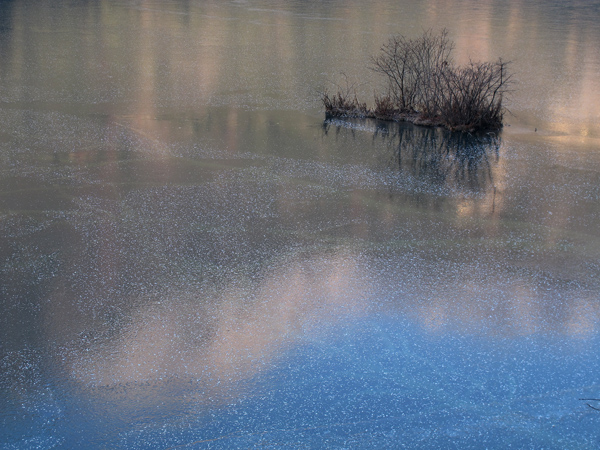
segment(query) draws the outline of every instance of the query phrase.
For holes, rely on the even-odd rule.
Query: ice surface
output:
[[[125,2],[82,4],[17,1],[0,5],[0,449],[41,448],[597,448],[600,415],[579,398],[600,398],[598,338],[600,307],[600,158],[598,154],[598,30],[597,9],[582,10],[577,1],[545,7],[540,1],[524,5],[412,2],[300,2],[285,4],[269,2]],[[372,76],[365,65],[391,32],[418,31],[431,26],[447,26],[457,45],[457,59],[513,59],[518,80],[504,131],[498,135],[455,135],[439,130],[373,121],[324,120],[316,92],[343,71],[361,80]],[[359,84],[359,94],[372,95],[372,84]]]

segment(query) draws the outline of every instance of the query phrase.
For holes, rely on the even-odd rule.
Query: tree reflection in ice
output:
[[[383,141],[392,151],[392,161],[402,174],[407,174],[427,181],[435,185],[478,193],[486,190],[493,182],[492,164],[498,162],[501,139],[497,133],[478,133],[452,132],[439,128],[415,126],[411,124],[377,121],[358,121],[354,119],[328,119],[323,122],[323,132],[327,135],[333,127],[338,134],[342,128],[349,128],[354,138],[357,131],[372,131],[374,140]]]

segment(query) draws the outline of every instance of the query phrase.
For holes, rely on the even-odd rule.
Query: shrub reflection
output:
[[[361,126],[357,121],[333,119],[323,121],[323,131],[326,136],[333,128],[337,135],[344,127],[352,130],[352,136],[356,137],[356,130],[371,130],[374,140],[383,141],[391,150],[391,164],[402,174],[407,174],[436,185],[476,192],[484,191],[493,184],[492,164],[498,162],[501,139],[497,133],[480,133],[452,132],[440,128],[416,126],[409,124],[380,121],[362,121],[366,126]]]

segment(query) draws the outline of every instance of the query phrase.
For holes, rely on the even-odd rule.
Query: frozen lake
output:
[[[600,401],[581,401],[600,396],[600,3],[596,1],[357,1],[147,1],[47,2],[2,0],[0,10],[0,450],[23,449],[441,448],[597,449],[600,442]],[[318,92],[348,76],[367,100],[384,82],[368,69],[369,60],[392,33],[419,36],[423,30],[445,28],[456,45],[455,61],[511,59],[515,82],[504,129],[499,135],[460,135],[408,125],[356,120],[325,120]]]

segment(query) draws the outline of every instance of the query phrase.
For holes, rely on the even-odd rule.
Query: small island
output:
[[[411,122],[417,125],[444,127],[454,131],[467,131],[498,130],[502,128],[505,109],[502,104],[503,97],[507,92],[512,77],[507,71],[508,63],[500,59],[495,62],[471,62],[464,66],[455,65],[451,59],[454,43],[448,39],[448,32],[444,29],[438,34],[428,31],[418,38],[410,39],[402,35],[392,36],[376,56],[371,58],[370,70],[387,78],[387,92],[374,95],[374,107],[369,108],[366,103],[359,101],[354,86],[347,81],[345,87],[338,86],[336,94],[331,94],[326,90],[320,93],[327,117],[359,117]]]

